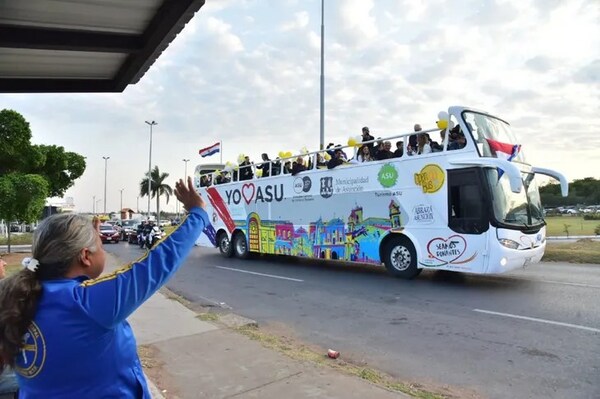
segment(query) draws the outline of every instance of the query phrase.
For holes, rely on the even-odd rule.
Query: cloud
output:
[[[543,56],[536,56],[526,61],[525,66],[532,70],[532,71],[544,73],[547,72],[555,67],[555,63],[552,58]]]
[[[287,31],[297,29],[302,29],[307,27],[310,19],[309,12],[303,11],[295,14],[295,17],[293,21],[287,22],[284,23],[281,28],[283,31]]]
[[[597,59],[586,65],[577,70],[573,76],[573,81],[577,83],[597,85],[600,81],[600,59]]]

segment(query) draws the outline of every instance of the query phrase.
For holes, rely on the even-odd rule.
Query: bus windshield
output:
[[[544,223],[543,214],[543,210],[537,185],[535,181],[533,173],[523,173],[523,181],[524,189],[519,193],[515,193],[511,190],[508,177],[504,174],[499,178],[499,174],[497,169],[486,169],[486,174],[492,198],[494,216],[497,222],[503,225],[525,228],[538,227]]]
[[[505,144],[516,145],[520,144],[513,133],[509,124],[501,120],[491,116],[471,111],[464,111],[463,117],[475,140],[481,156],[486,157],[494,157],[487,140],[485,139],[493,140]],[[516,156],[511,160],[514,162],[526,163],[525,156],[521,149]]]

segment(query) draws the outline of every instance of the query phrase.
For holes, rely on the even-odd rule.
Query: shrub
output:
[[[600,224],[596,226],[594,231],[595,235],[600,235]]]
[[[584,214],[583,217],[584,220],[600,220],[600,214],[596,213],[594,214]]]

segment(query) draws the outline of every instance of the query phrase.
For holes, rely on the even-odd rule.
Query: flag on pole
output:
[[[505,143],[490,139],[486,139],[491,150],[493,155],[497,158],[501,158],[505,159],[510,162],[518,155],[521,149],[521,144],[513,144]],[[499,168],[498,174],[499,179],[503,174],[503,170]]]
[[[199,150],[199,154],[201,157],[205,157],[210,156],[216,153],[220,152],[221,148],[220,142],[218,142],[213,145]]]

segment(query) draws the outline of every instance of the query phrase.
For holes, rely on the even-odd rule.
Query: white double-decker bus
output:
[[[319,151],[300,155],[311,160],[312,168],[293,176],[279,172],[278,164],[267,164],[271,176],[236,182],[238,173],[225,168],[234,179],[230,182],[216,185],[219,165],[197,166],[196,177],[199,192],[204,196],[212,223],[198,239],[197,244],[218,247],[225,257],[248,258],[252,253],[275,254],[383,265],[394,275],[410,279],[425,269],[447,270],[481,274],[503,273],[541,260],[546,244],[546,232],[542,206],[535,176],[541,174],[560,180],[563,196],[569,192],[565,176],[557,172],[528,165],[524,153],[508,123],[485,112],[463,107],[450,107],[446,122],[459,137],[445,134],[438,152],[409,155],[408,145],[411,132],[380,140],[404,141],[404,153],[401,157],[361,163],[352,161],[331,169],[321,166],[315,167]],[[200,186],[201,174],[212,174],[212,186]],[[435,139],[440,135],[440,128],[421,131]],[[356,147],[343,147],[349,157]]]

